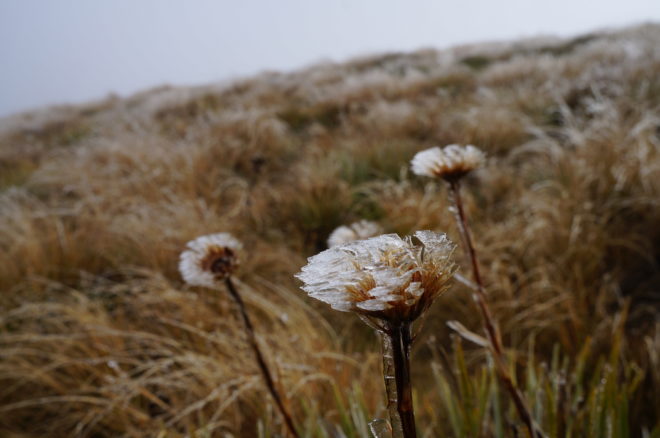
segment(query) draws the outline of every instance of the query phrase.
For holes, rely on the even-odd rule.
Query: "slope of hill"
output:
[[[329,233],[336,227],[365,217],[400,235],[421,229],[442,230],[459,241],[444,187],[410,175],[409,162],[415,152],[436,145],[472,143],[488,152],[488,166],[469,177],[466,195],[492,305],[519,379],[536,417],[549,436],[659,436],[660,389],[660,26],[647,25],[615,32],[596,33],[569,40],[542,39],[375,56],[341,64],[322,64],[294,73],[267,73],[235,83],[186,89],[165,87],[133,96],[15,116],[0,120],[0,431],[21,436],[275,436],[285,431],[261,381],[228,296],[223,292],[184,287],[177,271],[178,256],[187,241],[199,235],[227,230],[244,241],[248,253],[238,275],[263,346],[305,436],[368,436],[367,422],[385,416],[378,341],[353,315],[333,313],[306,298],[292,277],[310,256],[324,248]],[[419,429],[433,436],[509,436],[522,427],[483,350],[455,336],[445,323],[451,319],[479,332],[479,320],[466,288],[458,283],[436,303],[417,340],[413,361]]]

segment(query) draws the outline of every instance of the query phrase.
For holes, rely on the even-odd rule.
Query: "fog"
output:
[[[380,52],[412,50],[427,47],[441,48],[463,43],[511,39],[528,36],[545,35],[568,36],[599,29],[660,20],[660,7],[657,0],[554,1],[472,0],[452,3],[428,0],[327,0],[231,1],[197,0],[116,0],[106,1],[72,0],[0,0],[0,116],[40,106],[101,98],[109,93],[124,95],[163,84],[196,85],[245,76],[264,70],[290,70],[322,60],[341,61],[355,56]]]

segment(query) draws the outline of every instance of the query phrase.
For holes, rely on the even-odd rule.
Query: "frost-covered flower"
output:
[[[483,165],[485,161],[485,156],[483,152],[475,146],[469,145],[464,147],[454,144],[441,148],[437,146],[417,153],[413,158],[411,162],[412,171],[417,175],[441,178],[449,181],[458,179],[475,169]]]
[[[452,255],[455,247],[445,235],[429,231],[420,231],[404,239],[395,234],[389,234],[353,242],[328,249],[308,259],[308,264],[295,276],[305,284],[301,288],[312,297],[327,303],[337,310],[350,311],[391,322],[411,322],[421,315],[441,293],[446,290],[454,270]]]
[[[383,233],[382,227],[378,224],[374,222],[365,220],[361,220],[348,226],[341,226],[335,229],[330,235],[327,242],[329,248],[348,243],[357,240],[367,239]]]
[[[189,242],[185,251],[180,255],[179,269],[183,278],[188,284],[202,286],[212,287],[232,273],[239,266],[238,253],[242,248],[242,244],[229,233],[219,233],[199,237]]]

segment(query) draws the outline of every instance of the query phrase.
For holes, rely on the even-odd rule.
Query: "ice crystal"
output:
[[[413,172],[418,175],[454,180],[460,178],[471,171],[483,165],[485,160],[485,156],[483,152],[475,146],[469,145],[464,147],[454,144],[442,148],[434,147],[417,153],[411,161],[411,167]]]
[[[335,229],[330,235],[327,242],[329,248],[351,242],[357,240],[365,239],[376,236],[382,233],[382,227],[378,224],[374,222],[365,220],[362,220],[347,226],[343,225]]]
[[[420,231],[404,239],[395,234],[388,234],[333,247],[309,258],[308,264],[295,276],[304,283],[302,288],[310,296],[326,303],[336,310],[353,311],[368,316],[390,321],[412,321],[422,314],[440,294],[445,291],[454,270],[452,255],[455,247],[445,235],[429,231]]]
[[[180,255],[179,269],[183,278],[188,284],[202,286],[213,287],[219,281],[230,275],[238,266],[238,253],[242,248],[242,244],[229,233],[219,233],[199,237],[189,242],[185,251]]]

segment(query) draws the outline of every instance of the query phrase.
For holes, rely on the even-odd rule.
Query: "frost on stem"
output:
[[[404,239],[395,234],[383,235],[330,248],[308,259],[308,264],[295,276],[304,283],[302,289],[312,297],[327,303],[338,311],[353,311],[362,315],[390,322],[412,322],[424,312],[438,296],[445,291],[454,271],[454,265],[452,257],[455,246],[447,239],[446,235],[428,231],[420,231]]]
[[[478,148],[472,145],[462,146],[454,144],[441,148],[437,146],[417,153],[413,158],[411,162],[411,168],[414,173],[421,176],[426,176],[436,178],[442,178],[449,181],[459,179],[471,171],[483,165],[485,161],[485,154]]]

